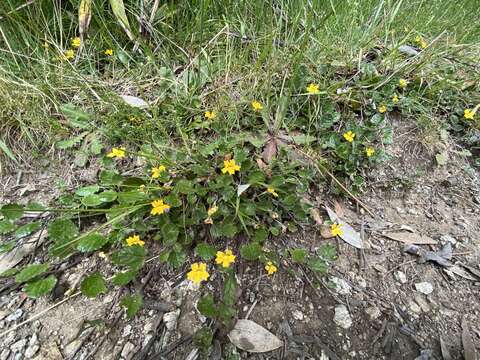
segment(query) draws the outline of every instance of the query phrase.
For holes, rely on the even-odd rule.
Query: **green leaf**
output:
[[[83,197],[97,193],[100,189],[101,188],[97,185],[90,185],[92,186],[87,186],[77,189],[75,193],[77,195]]]
[[[65,104],[60,107],[61,111],[68,121],[68,125],[73,127],[82,129],[86,129],[90,127],[89,122],[91,116],[87,113],[82,111],[77,108],[72,104]]]
[[[184,179],[180,179],[175,186],[175,188],[176,192],[184,194],[189,194],[193,192],[194,192],[193,185],[191,181]]]
[[[15,280],[18,283],[26,282],[30,280],[47,271],[50,266],[50,264],[31,264],[26,267],[16,275]]]
[[[199,243],[195,248],[195,252],[202,260],[207,261],[212,260],[215,256],[217,251],[215,247],[206,243]]]
[[[122,183],[123,179],[123,177],[116,172],[108,170],[104,170],[100,172],[99,178],[100,180],[103,185],[118,185]]]
[[[131,41],[134,41],[134,37],[131,31],[128,19],[126,15],[125,8],[123,0],[110,0],[110,4],[113,12],[116,18],[121,26],[124,30]]]
[[[304,249],[290,249],[290,254],[293,262],[298,263],[304,263],[306,257],[308,253],[308,251]]]
[[[3,234],[5,234],[14,230],[15,228],[15,226],[11,221],[7,220],[2,220],[4,221],[0,221],[0,235]]]
[[[4,141],[0,139],[0,153],[2,152],[9,158],[17,164],[19,164],[18,160],[16,158],[13,153],[9,148]]]
[[[114,201],[117,197],[117,192],[110,190],[106,190],[106,191],[99,193],[98,196],[99,196],[101,201],[104,202],[110,202]]]
[[[33,298],[37,298],[50,292],[56,286],[57,280],[52,274],[46,278],[31,282],[27,283],[23,289],[23,290],[29,297]]]
[[[82,237],[79,241],[76,249],[82,252],[88,252],[97,250],[101,248],[108,242],[108,238],[98,233],[92,233]]]
[[[137,271],[129,271],[131,270],[127,271],[121,272],[114,276],[113,280],[112,278],[112,283],[117,286],[122,286],[126,285],[134,279],[138,273]]]
[[[128,318],[132,318],[138,311],[142,306],[143,304],[143,300],[141,294],[137,294],[133,295],[127,295],[123,297],[120,304],[121,306],[126,308],[127,316]]]
[[[240,253],[242,257],[246,260],[252,261],[258,259],[262,253],[262,249],[261,245],[255,242],[250,242],[252,243],[242,245],[240,249]]]
[[[205,316],[210,318],[214,318],[217,315],[216,308],[212,294],[208,294],[202,298],[198,301],[197,308],[200,313]]]
[[[23,214],[24,210],[23,211],[23,206],[18,204],[6,204],[8,205],[3,205],[1,209],[0,208],[0,213],[8,220],[14,221],[20,218]]]
[[[307,265],[311,270],[322,273],[326,273],[328,269],[328,267],[324,260],[320,258],[316,257],[314,258],[312,258],[307,261]]]
[[[136,245],[132,246],[128,246],[121,249],[117,251],[112,254],[111,259],[112,263],[128,267],[132,270],[137,270],[141,268],[144,264],[145,250],[143,247]]]
[[[40,229],[42,223],[39,221],[35,222],[33,222],[20,226],[15,232],[16,239],[24,237]]]
[[[5,272],[0,273],[0,277],[11,277],[19,272],[17,268],[12,268],[10,269],[3,271]]]
[[[103,202],[100,196],[96,194],[92,194],[86,196],[81,199],[81,203],[86,206],[89,207],[94,207],[99,205],[103,203]]]
[[[224,284],[223,297],[223,302],[228,306],[233,306],[235,302],[236,281],[234,272],[229,272]]]
[[[48,230],[49,237],[53,242],[49,249],[50,254],[59,258],[63,258],[71,254],[75,249],[74,239],[79,235],[78,230],[74,223],[69,219],[56,219],[49,225]]]
[[[85,295],[90,298],[94,298],[98,295],[107,291],[106,283],[105,281],[99,272],[95,272],[95,273],[89,276],[82,281],[80,288],[81,292]]]
[[[182,205],[181,199],[175,194],[173,193],[171,193],[165,197],[165,203],[169,204],[172,208],[174,207],[178,207]]]
[[[224,325],[228,326],[232,325],[230,323],[232,319],[235,315],[235,309],[225,304],[218,304],[217,309],[217,313],[219,318],[222,322]]]
[[[264,228],[259,228],[261,229],[256,230],[254,234],[253,239],[256,242],[261,243],[267,239],[268,235],[268,231]]]
[[[68,149],[77,146],[89,133],[88,131],[84,131],[78,135],[73,137],[69,139],[58,141],[55,146],[59,149]]]
[[[336,247],[330,244],[326,244],[320,247],[318,252],[321,257],[331,262],[335,261],[337,257],[337,254]]]
[[[118,198],[118,202],[122,204],[130,204],[142,202],[147,202],[148,198],[147,194],[137,190],[133,190],[135,191],[121,192],[117,194]]]
[[[17,241],[13,240],[12,241],[6,242],[0,244],[0,254],[2,254],[11,251],[15,246]]]
[[[174,244],[177,240],[178,239],[179,231],[176,225],[172,223],[166,223],[168,224],[164,224],[161,228],[161,231],[164,245],[166,246],[170,246]]]
[[[168,263],[174,268],[178,268],[182,266],[185,262],[187,257],[185,251],[181,248],[177,249],[175,249],[170,252],[168,259]]]

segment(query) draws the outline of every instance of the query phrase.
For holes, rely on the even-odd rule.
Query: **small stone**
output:
[[[130,336],[132,328],[133,327],[129,324],[125,326],[122,332],[122,337],[126,337]]]
[[[430,306],[425,300],[423,296],[419,294],[415,294],[414,297],[415,302],[419,305],[422,311],[425,312],[425,313],[430,311]]]
[[[397,280],[402,284],[404,284],[408,281],[407,280],[406,274],[401,271],[396,271],[394,275]]]
[[[15,312],[11,313],[8,317],[7,315],[6,321],[9,322],[18,320],[23,314],[23,310],[19,308],[20,309],[15,310]]]
[[[11,346],[11,350],[16,353],[21,353],[27,344],[27,339],[25,338],[20,340],[19,340],[16,342]]]
[[[126,359],[134,350],[135,349],[135,345],[130,342],[127,342],[124,346],[121,353],[121,356]]]
[[[432,293],[433,291],[433,286],[431,283],[427,282],[419,282],[421,283],[416,283],[415,286],[416,290],[426,295],[428,295]]]
[[[342,295],[346,295],[350,294],[351,290],[351,286],[344,280],[337,277],[332,277],[331,280],[335,285],[335,290],[338,294]]]
[[[413,313],[417,314],[421,313],[422,310],[421,309],[416,303],[412,301],[409,305],[410,305],[410,309]]]
[[[38,351],[40,347],[39,345],[32,345],[34,346],[29,346],[25,352],[25,354],[24,354],[27,359],[30,359],[34,357],[34,356]]]
[[[359,286],[359,287],[364,288],[368,287],[367,286],[367,284],[366,280],[359,276],[357,276],[356,279]]]
[[[292,313],[293,318],[297,320],[302,321],[304,319],[304,315],[301,311],[297,310],[294,310]]]
[[[178,319],[180,313],[180,309],[177,309],[177,310],[170,312],[164,314],[163,319],[164,322],[167,329],[168,330],[170,331],[176,328]]]
[[[369,316],[371,320],[374,320],[380,317],[381,316],[381,312],[379,308],[375,306],[370,306],[372,307],[368,307],[365,311]]]
[[[351,327],[352,323],[352,319],[349,312],[345,305],[337,305],[335,308],[334,322],[339,326],[343,328],[343,329],[347,329]]]
[[[440,237],[440,240],[442,244],[451,243],[451,245],[455,245],[457,242],[457,240],[450,235],[446,234]]]

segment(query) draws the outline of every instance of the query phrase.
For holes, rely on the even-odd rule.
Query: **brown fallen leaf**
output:
[[[452,274],[454,274],[471,281],[478,281],[479,279],[463,268],[457,265],[455,265],[448,268],[443,269],[448,275],[452,276]]]
[[[381,234],[385,237],[389,238],[389,239],[401,242],[408,244],[414,244],[425,245],[430,244],[434,245],[438,242],[427,236],[420,235],[416,233],[406,232],[393,232],[391,233],[387,233]]]
[[[311,208],[310,210],[310,214],[311,216],[314,220],[316,224],[321,226],[323,224],[323,220],[321,215],[320,214],[319,210],[316,208]]]
[[[477,360],[476,350],[475,347],[469,328],[466,318],[467,317],[463,317],[462,320],[462,343],[464,351],[464,359],[467,360]]]
[[[265,163],[270,163],[272,159],[276,156],[277,152],[277,143],[275,138],[271,137],[268,141],[263,152],[262,157]]]
[[[341,218],[342,217],[344,217],[345,213],[344,209],[341,203],[340,203],[336,200],[333,201],[334,209],[335,213]]]
[[[263,171],[267,170],[268,168],[268,167],[262,159],[258,158],[257,157],[256,161],[259,168]]]
[[[321,225],[320,228],[320,235],[325,239],[329,239],[334,237],[334,236],[331,232],[331,227],[327,225]]]

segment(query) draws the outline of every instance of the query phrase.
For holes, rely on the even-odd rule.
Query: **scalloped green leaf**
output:
[[[78,250],[82,252],[88,252],[97,250],[101,248],[108,242],[108,238],[98,233],[93,233],[85,236],[81,238],[79,242],[78,241],[77,250]]]
[[[134,279],[138,273],[138,271],[134,271],[130,270],[128,271],[121,272],[117,274],[116,274],[112,280],[112,283],[117,286],[122,286],[126,285]]]
[[[97,193],[100,189],[101,188],[97,185],[89,185],[91,186],[87,186],[77,189],[75,192],[76,195],[83,197]]]
[[[138,270],[143,266],[144,262],[145,254],[145,249],[141,246],[135,245],[133,246],[128,246],[116,251],[111,256],[111,260],[113,264],[118,265],[125,266],[133,270]]]
[[[138,294],[132,295],[127,295],[122,299],[120,304],[121,306],[126,308],[127,316],[128,318],[132,318],[139,310],[142,307],[143,303],[143,299],[141,295],[141,294],[136,293]]]
[[[5,218],[9,220],[14,221],[22,217],[24,211],[24,207],[22,205],[16,204],[6,204],[8,205],[3,205],[0,210],[0,212]]]
[[[28,296],[32,298],[37,298],[48,293],[53,290],[58,280],[52,275],[46,277],[46,278],[31,282],[27,283],[23,289]]]
[[[214,246],[204,243],[199,243],[195,248],[195,252],[202,260],[207,261],[208,261],[214,258],[216,254],[217,250]]]
[[[40,229],[42,224],[40,221],[35,221],[37,222],[32,222],[27,224],[21,225],[23,226],[18,227],[15,233],[16,238],[21,238],[31,234],[32,233]]]
[[[26,282],[42,274],[47,271],[50,266],[50,264],[31,264],[26,267],[22,270],[16,275],[15,280],[18,283]]]
[[[106,283],[104,279],[99,272],[95,272],[95,273],[89,276],[82,281],[80,288],[81,292],[85,295],[90,298],[94,298],[100,294],[107,291]]]

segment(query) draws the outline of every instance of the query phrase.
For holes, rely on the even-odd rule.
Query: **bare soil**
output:
[[[480,278],[467,271],[471,279],[447,273],[444,268],[433,262],[419,262],[419,257],[403,252],[404,243],[386,238],[382,234],[388,231],[406,231],[428,236],[437,241],[437,245],[421,245],[426,250],[438,250],[449,240],[453,246],[452,263],[468,265],[480,272],[480,183],[479,172],[469,167],[465,159],[451,150],[448,165],[438,166],[434,161],[434,154],[417,141],[409,141],[411,134],[406,124],[398,123],[395,128],[395,143],[385,149],[392,159],[373,170],[369,177],[368,189],[360,198],[374,210],[375,217],[366,214],[352,202],[325,197],[347,222],[364,235],[368,248],[360,251],[341,241],[322,239],[316,229],[308,229],[296,235],[282,238],[276,245],[280,248],[287,246],[315,248],[328,241],[337,246],[338,260],[326,276],[320,277],[301,267],[284,262],[275,276],[267,277],[260,265],[245,265],[236,269],[241,290],[237,306],[239,319],[247,317],[268,329],[284,341],[284,347],[269,353],[255,354],[237,350],[242,359],[442,359],[440,337],[449,351],[452,359],[462,359],[464,351],[462,343],[462,318],[466,319],[475,347],[480,349]],[[198,355],[190,335],[209,321],[196,312],[195,303],[205,290],[216,290],[221,285],[215,275],[198,290],[184,280],[184,272],[171,270],[154,260],[147,264],[141,281],[131,286],[144,291],[145,305],[134,319],[127,319],[118,306],[118,300],[126,291],[113,291],[92,301],[82,296],[64,297],[62,292],[95,266],[107,276],[113,272],[106,260],[97,256],[81,261],[63,274],[60,282],[64,287],[57,292],[58,296],[34,301],[25,297],[19,288],[0,297],[0,332],[7,331],[65,298],[63,303],[24,326],[19,327],[0,338],[0,359],[140,359],[144,348],[150,345],[151,353],[144,359],[196,359]],[[94,165],[86,170],[74,170],[59,161],[59,166],[51,165],[18,178],[18,173],[2,178],[3,190],[0,203],[14,200],[48,202],[59,194],[51,188],[54,181],[62,178],[67,189],[94,180],[98,169]],[[220,333],[209,358],[225,359],[237,352]],[[351,326],[343,328],[334,319],[340,305],[344,305],[351,318]],[[429,283],[433,290],[428,296],[417,289],[418,283]],[[2,279],[0,284],[5,285],[9,280]],[[20,310],[21,316],[11,316]]]

